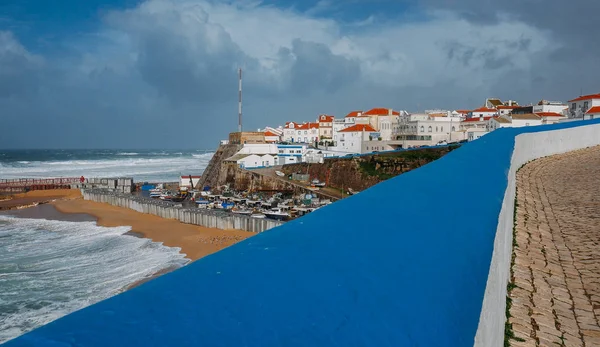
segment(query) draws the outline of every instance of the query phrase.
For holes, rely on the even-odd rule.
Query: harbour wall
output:
[[[132,345],[307,346],[482,346],[499,347],[503,345],[506,297],[512,241],[515,172],[523,164],[535,158],[600,144],[600,119],[532,127],[500,129],[464,145],[432,163],[380,183],[361,192],[232,246],[114,297],[73,313],[7,343],[6,347],[57,344],[101,346]]]
[[[81,191],[84,199],[98,202],[107,203],[111,205],[131,209],[143,213],[155,215],[164,218],[177,220],[183,223],[197,225],[207,227],[227,230],[232,229],[242,230],[259,233],[283,224],[283,222],[267,219],[260,219],[242,215],[238,215],[227,212],[215,210],[206,210],[195,208],[185,208],[178,204],[170,202],[148,200],[148,199],[126,194],[97,190],[82,189]]]

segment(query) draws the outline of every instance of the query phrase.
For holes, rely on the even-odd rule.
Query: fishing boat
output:
[[[269,210],[264,212],[264,215],[268,218],[278,220],[286,220],[290,217],[289,213],[285,212],[280,208],[273,208]]]
[[[275,171],[276,175],[280,177],[284,177],[286,175],[282,172],[280,171]]]
[[[232,209],[231,212],[235,214],[245,215],[249,215],[248,216],[253,214],[253,212],[252,210],[240,209]]]
[[[266,218],[266,215],[262,213],[252,213],[250,217],[253,218],[259,219],[263,219]]]
[[[204,199],[203,199],[199,198],[201,199],[196,199],[195,202],[198,208],[202,208],[204,209],[208,207],[209,201]]]
[[[159,197],[161,200],[170,201],[175,195],[174,193],[170,191],[166,191],[166,192],[161,193]]]
[[[324,182],[320,182],[318,179],[314,179],[313,181],[312,179],[311,185],[314,187],[325,187],[325,183]]]
[[[353,189],[349,188],[348,187],[348,192],[350,195],[354,195],[359,193],[359,191],[354,191]]]
[[[149,196],[152,198],[159,198],[161,196],[162,192],[162,190],[160,189],[152,189],[151,191],[150,189]]]

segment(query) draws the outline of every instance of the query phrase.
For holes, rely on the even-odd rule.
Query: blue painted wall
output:
[[[122,294],[67,316],[7,343],[7,346],[375,346],[472,346],[478,323],[493,247],[498,218],[506,185],[515,136],[520,133],[558,129],[600,122],[595,120],[548,126],[499,130],[467,144],[430,164],[392,179],[275,229],[270,230]],[[482,188],[476,195],[455,182],[462,178],[479,182]]]

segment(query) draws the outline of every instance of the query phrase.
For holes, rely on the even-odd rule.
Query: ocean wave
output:
[[[0,215],[0,236],[4,236],[0,248],[0,252],[3,256],[0,268],[0,286],[2,293],[0,304],[0,343],[75,311],[121,292],[125,287],[167,268],[175,268],[185,265],[188,261],[178,248],[171,248],[147,239],[124,235],[131,227],[101,227],[92,222],[68,222],[9,217]]]
[[[115,156],[107,158],[89,160],[83,159],[73,159],[46,161],[28,161],[28,163],[6,162],[0,162],[0,178],[21,178],[25,177],[32,178],[75,177],[133,177],[135,181],[164,182],[178,181],[180,175],[201,175],[214,153],[196,154],[187,153],[187,155],[151,156],[144,157],[140,156]]]
[[[140,154],[136,152],[120,152],[115,155],[122,156],[135,156]]]

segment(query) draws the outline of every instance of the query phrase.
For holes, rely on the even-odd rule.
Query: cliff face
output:
[[[311,179],[316,178],[322,182],[326,182],[328,187],[343,189],[351,188],[360,191],[372,186],[382,181],[419,167],[440,158],[458,146],[450,146],[441,148],[422,149],[400,152],[379,154],[350,158],[327,159],[323,164],[311,164],[305,163],[286,165],[280,170],[287,174],[296,173],[309,173]]]
[[[221,184],[225,181],[225,177],[221,177],[222,174],[227,171],[224,167],[223,159],[224,160],[232,156],[242,148],[243,145],[235,144],[220,145],[213,157],[212,157],[201,178],[196,188],[200,189],[205,186],[215,187]]]

